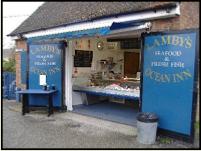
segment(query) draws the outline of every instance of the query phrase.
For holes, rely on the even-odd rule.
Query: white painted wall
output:
[[[107,48],[107,43],[106,38],[100,38],[94,37],[92,38],[86,38],[76,39],[69,42],[68,51],[66,58],[66,68],[69,70],[66,70],[66,78],[68,78],[68,80],[66,80],[66,93],[67,97],[66,104],[68,106],[70,106],[66,109],[71,110],[73,105],[83,104],[84,101],[86,96],[83,96],[83,94],[78,92],[73,92],[72,89],[72,85],[87,85],[89,81],[91,72],[98,72],[102,71],[101,68],[101,64],[100,66],[99,60],[103,59],[107,59],[109,57],[113,57],[114,62],[117,62],[117,60],[124,59],[124,53],[125,51],[132,52],[139,52],[140,54],[140,50],[121,50],[118,46],[117,49],[113,49],[111,50]],[[73,60],[74,50],[83,50],[89,51],[87,50],[93,51],[92,67],[77,67],[78,75],[77,73],[75,78],[72,77],[73,71],[74,73]],[[113,72],[117,73],[121,72],[123,75],[124,69],[124,61],[120,62],[119,63],[119,64],[114,67]],[[97,42],[99,41],[103,41],[104,45],[104,47],[101,51],[97,49]],[[90,40],[90,49],[88,46],[88,40]],[[77,47],[76,44],[76,40],[77,42]],[[82,44],[82,46],[79,45]]]
[[[89,79],[90,73],[93,72],[101,72],[101,66],[99,62],[99,60],[103,59],[107,59],[109,57],[113,57],[113,61],[116,62],[119,60],[124,58],[124,51],[123,51],[119,49],[115,50],[111,50],[107,49],[107,42],[105,38],[81,38],[83,39],[75,40],[73,41],[74,49],[79,50],[88,50],[93,51],[92,67],[77,67],[78,74],[75,74],[78,76],[72,80],[74,84],[79,84],[86,85]],[[116,73],[123,73],[123,62],[119,63],[113,68],[113,70]],[[103,41],[104,45],[104,47],[101,51],[97,49],[97,42],[99,41]],[[88,48],[88,40],[90,40],[90,48]],[[82,43],[82,47],[81,48],[79,47],[80,43]],[[78,44],[77,48],[76,46],[76,40]]]
[[[65,81],[65,101],[67,108],[67,110],[71,111],[73,110],[72,105],[72,74],[73,60],[72,56],[73,48],[72,41],[68,41],[68,45],[66,49],[66,54],[65,58],[66,56],[65,63],[65,69],[66,67],[65,74],[66,75],[65,78],[66,78]]]

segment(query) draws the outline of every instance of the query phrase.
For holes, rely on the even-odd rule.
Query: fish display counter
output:
[[[113,96],[111,97],[126,99],[139,100],[140,94],[139,86],[131,89],[132,88],[124,88],[116,84],[112,84],[105,87],[101,86],[85,86],[77,85],[73,85],[73,91],[80,92],[93,95],[106,96]]]

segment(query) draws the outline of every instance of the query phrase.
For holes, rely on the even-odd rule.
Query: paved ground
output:
[[[57,113],[52,116],[48,118],[44,112],[32,112],[22,117],[21,113],[19,109],[20,105],[21,104],[10,101],[3,101],[3,119],[2,124],[3,128],[2,147],[5,148],[195,148],[199,147],[199,142],[198,138],[193,145],[183,142],[170,139],[157,139],[156,143],[152,145],[144,145],[137,142],[136,139],[135,133],[131,133],[132,129],[130,129],[130,135],[128,134],[129,130],[127,131],[121,130],[122,126],[117,125],[112,128],[107,128],[112,126],[114,124],[101,121],[103,120],[83,116],[68,112],[64,113]],[[73,120],[75,119],[83,119],[81,120]]]

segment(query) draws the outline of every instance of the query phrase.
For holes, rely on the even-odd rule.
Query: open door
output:
[[[63,105],[63,88],[64,80],[63,76],[64,54],[63,55],[65,46],[63,42],[43,42],[38,43],[33,43],[29,44],[29,49],[28,60],[29,66],[28,75],[28,88],[31,89],[42,89],[42,85],[40,85],[40,75],[45,75],[45,80],[48,86],[56,85],[55,86],[58,91],[53,97],[53,106],[56,107],[62,107]],[[44,96],[30,96],[29,98],[29,102],[31,106],[46,106],[48,101],[48,99]]]
[[[124,52],[124,75],[128,77],[136,77],[136,75],[139,70],[139,53],[133,52]]]
[[[192,142],[193,141],[194,129],[195,110],[197,94],[197,75],[198,51],[198,32],[195,30],[184,30],[186,31],[168,32],[161,32],[145,34],[142,35],[143,42],[141,72],[141,112],[152,112],[156,113],[159,117],[159,132],[166,134],[170,136],[182,138],[184,140]]]

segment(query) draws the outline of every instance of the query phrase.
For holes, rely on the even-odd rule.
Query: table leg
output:
[[[49,94],[48,97],[48,115],[49,117],[52,113],[53,115],[53,105],[52,98],[52,94]]]
[[[51,114],[53,114],[53,94],[51,94],[50,98],[51,96]]]
[[[25,113],[29,113],[29,106],[28,95],[26,94],[22,94],[22,115],[25,115]]]
[[[22,103],[22,115],[25,115],[25,99],[24,94],[20,94],[23,96],[21,96],[22,100],[21,99]]]
[[[26,113],[29,113],[29,101],[28,94],[25,94],[26,104]]]

